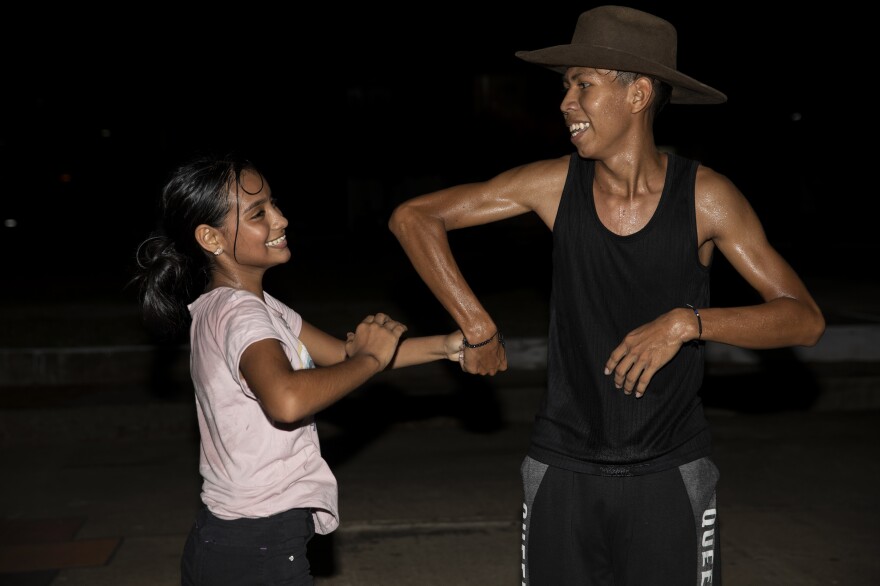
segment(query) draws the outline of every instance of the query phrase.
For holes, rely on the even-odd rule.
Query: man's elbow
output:
[[[400,241],[411,228],[418,220],[418,216],[410,202],[403,202],[395,207],[391,214],[388,223],[388,228]]]
[[[792,316],[792,323],[797,324],[797,330],[799,339],[795,344],[800,346],[811,347],[816,345],[821,339],[824,334],[826,327],[826,321],[822,311],[818,305],[811,300],[800,302],[800,315]]]
[[[816,314],[810,322],[809,327],[806,332],[806,340],[803,345],[809,347],[815,346],[820,340],[824,334],[826,327],[826,322],[822,312],[816,309]]]

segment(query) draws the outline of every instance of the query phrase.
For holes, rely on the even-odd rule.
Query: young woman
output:
[[[313,416],[383,370],[444,359],[459,360],[462,332],[400,340],[407,327],[383,313],[367,316],[343,341],[304,321],[298,313],[263,290],[263,276],[269,268],[286,263],[291,257],[285,234],[287,223],[264,176],[246,159],[231,157],[201,157],[178,168],[162,190],[160,230],[138,248],[136,282],[145,323],[156,332],[172,336],[189,328],[192,372],[201,442],[202,507],[186,542],[180,566],[184,585],[313,584],[306,546],[314,533],[327,534],[338,527],[337,482],[322,454]]]

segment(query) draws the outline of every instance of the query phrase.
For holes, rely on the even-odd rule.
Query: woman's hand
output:
[[[461,330],[456,330],[444,337],[444,349],[447,359],[454,361],[460,361],[461,357],[461,352],[463,348],[463,344],[464,336]]]
[[[401,335],[407,331],[407,327],[384,313],[378,313],[374,315],[368,315],[357,327],[354,333],[348,332],[345,345],[346,355],[350,358],[360,355],[368,355],[377,360],[380,366],[380,370],[386,368],[393,358],[397,348]]]

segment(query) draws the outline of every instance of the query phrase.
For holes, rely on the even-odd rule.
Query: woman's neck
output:
[[[247,291],[252,293],[263,299],[263,291],[261,282],[252,283],[241,278],[237,275],[230,275],[220,272],[214,271],[206,289],[208,291],[222,287],[225,287],[234,289]]]

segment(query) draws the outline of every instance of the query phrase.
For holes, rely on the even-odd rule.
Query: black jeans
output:
[[[185,545],[181,561],[181,585],[186,586],[245,586],[284,585],[311,586],[313,582],[307,557],[307,544],[314,535],[314,523],[311,510],[302,508],[293,509],[265,518],[220,519],[203,507],[198,514]]]

